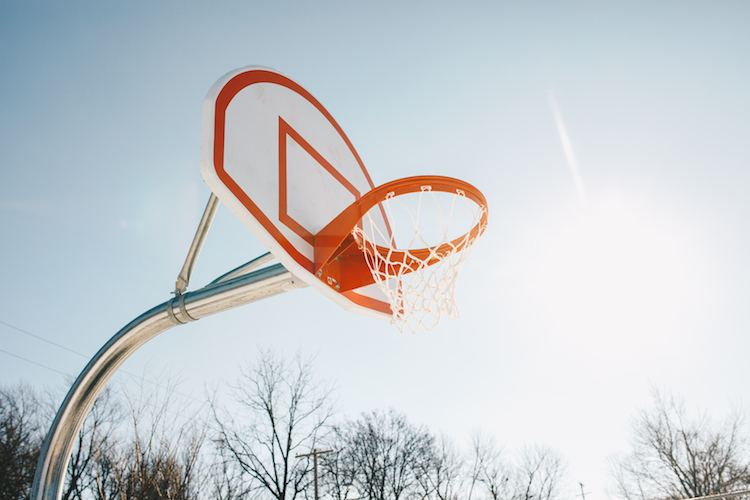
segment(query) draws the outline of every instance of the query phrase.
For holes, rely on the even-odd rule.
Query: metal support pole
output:
[[[582,497],[582,500],[585,500],[585,496],[586,492],[584,492],[584,487],[583,483],[579,482],[579,483],[581,490],[581,495],[575,495]],[[589,491],[588,493],[590,493]]]
[[[281,265],[277,264],[240,277],[207,286],[199,290],[179,295],[146,312],[127,325],[109,340],[91,360],[74,383],[57,413],[43,445],[37,467],[31,494],[31,500],[60,500],[68,463],[76,437],[97,397],[120,366],[144,344],[161,333],[173,327],[265,298],[306,286]]]

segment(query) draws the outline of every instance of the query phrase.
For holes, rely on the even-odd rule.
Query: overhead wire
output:
[[[27,362],[36,366],[44,368],[67,377],[71,375],[69,374],[43,364],[34,361],[18,355],[0,348],[0,352],[1,352],[10,356]],[[181,393],[157,383],[127,372],[123,372],[123,373],[141,380],[145,382],[149,382],[166,391],[172,390],[174,393],[185,398],[191,399],[199,403],[201,408],[208,403],[205,402]],[[186,415],[182,412],[176,412],[170,409],[164,409],[164,411],[177,417],[183,417]],[[139,406],[144,404],[143,399],[139,398],[138,401]],[[6,324],[5,323],[0,321],[0,323]]]
[[[1,320],[0,319],[0,324],[4,325],[10,328],[47,343],[87,359],[91,358],[84,354],[61,345],[27,331],[15,326]]]
[[[45,365],[36,362],[2,349],[0,351],[6,354],[11,356],[22,360],[35,365],[52,371],[63,375],[68,376],[69,374],[63,372]]]
[[[88,360],[92,358],[91,357],[60,344],[54,342],[4,321],[0,320],[0,324],[44,342],[67,351]],[[68,377],[70,374],[61,371],[10,352],[0,348],[1,352],[35,365]],[[127,375],[138,380],[152,384],[164,390],[175,390],[164,386],[157,382],[145,378],[125,370],[120,369],[119,372]],[[174,391],[178,395],[192,400],[201,404],[205,404],[205,402],[186,394]]]

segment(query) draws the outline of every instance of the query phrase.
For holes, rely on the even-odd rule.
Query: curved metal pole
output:
[[[127,325],[109,340],[91,360],[74,383],[57,413],[42,448],[35,475],[31,496],[31,500],[60,500],[68,463],[76,437],[97,397],[118,368],[138,349],[148,341],[170,328],[261,299],[306,286],[281,265],[277,264],[238,278],[212,285],[196,291],[180,295],[146,312]]]

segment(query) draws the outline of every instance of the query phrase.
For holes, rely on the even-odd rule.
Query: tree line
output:
[[[563,456],[545,445],[533,444],[511,453],[498,444],[492,436],[474,431],[467,446],[461,448],[451,438],[409,421],[406,415],[393,409],[374,410],[349,419],[336,413],[332,389],[314,378],[311,362],[298,355],[289,361],[268,352],[261,352],[232,388],[228,403],[210,397],[204,406],[190,412],[168,384],[152,390],[141,387],[137,393],[109,388],[100,395],[81,429],[70,460],[62,500],[302,500],[314,499],[313,449],[324,452],[318,455],[318,485],[321,499],[336,500],[558,500],[573,497]],[[747,489],[750,484],[750,452],[744,412],[737,411],[718,424],[705,415],[691,416],[680,399],[654,390],[654,407],[642,410],[631,420],[631,451],[611,459],[612,483],[617,496],[625,500],[676,500]],[[27,384],[0,388],[0,500],[28,500],[42,441],[56,409]]]

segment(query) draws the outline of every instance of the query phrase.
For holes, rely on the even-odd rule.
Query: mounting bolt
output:
[[[340,289],[340,285],[337,283],[336,282],[335,288],[338,292]]]
[[[318,277],[320,278],[322,275],[322,269],[320,269],[317,274]]]

